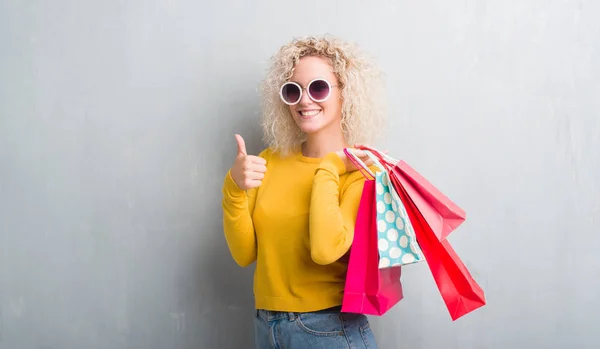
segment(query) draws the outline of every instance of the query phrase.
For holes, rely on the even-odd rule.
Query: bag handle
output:
[[[365,174],[367,173],[374,179],[376,178],[375,174],[369,169],[363,161],[354,154],[350,148],[344,148],[343,150],[345,154],[348,158],[363,175],[365,178],[369,179],[369,177]]]
[[[389,171],[388,167],[393,168],[399,161],[384,153],[382,153],[375,149],[371,147],[363,145],[361,145],[357,146],[357,150],[358,149],[369,152],[373,154],[377,157],[380,162],[380,164],[383,164]]]
[[[387,169],[380,161],[371,151],[367,150],[363,150],[365,153],[374,163],[382,172],[386,172],[387,170]]]

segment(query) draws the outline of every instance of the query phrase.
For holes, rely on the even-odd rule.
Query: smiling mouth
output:
[[[298,111],[298,113],[300,116],[301,117],[307,119],[315,116],[321,112],[321,110],[305,110],[303,111]]]

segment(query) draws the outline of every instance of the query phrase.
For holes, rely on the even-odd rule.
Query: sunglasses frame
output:
[[[303,92],[306,90],[309,97],[313,101],[318,103],[326,101],[330,97],[332,89],[339,86],[337,85],[331,85],[329,81],[323,78],[315,78],[309,82],[306,88],[302,88],[298,83],[291,81],[286,82],[280,87],[279,94],[281,99],[285,104],[290,105],[295,105],[299,103],[302,98]],[[311,84],[317,81],[322,81],[326,83],[328,87],[328,91],[327,95],[322,99],[315,99],[309,91]],[[291,103],[286,101],[283,95],[283,89],[288,85],[295,85],[300,91],[299,97],[296,102]]]

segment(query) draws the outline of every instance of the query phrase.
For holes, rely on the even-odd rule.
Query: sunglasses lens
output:
[[[327,98],[329,94],[330,91],[329,86],[326,81],[322,80],[316,80],[311,83],[311,84],[309,88],[309,92],[313,99],[316,100],[321,101]]]
[[[286,103],[297,103],[300,98],[300,89],[295,85],[290,83],[283,85],[281,93],[282,97]]]

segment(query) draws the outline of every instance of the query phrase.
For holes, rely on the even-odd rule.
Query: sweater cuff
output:
[[[224,181],[223,189],[223,193],[227,198],[232,199],[238,199],[245,198],[246,192],[237,185],[233,179],[231,175],[231,171],[229,170],[226,175]]]

